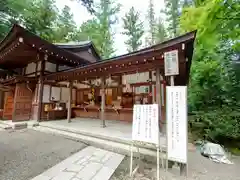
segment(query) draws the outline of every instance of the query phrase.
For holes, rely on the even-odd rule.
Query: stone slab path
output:
[[[82,150],[66,159],[58,164],[51,168],[31,180],[109,180],[109,179],[125,156],[119,154],[108,151],[90,146],[88,146]]]

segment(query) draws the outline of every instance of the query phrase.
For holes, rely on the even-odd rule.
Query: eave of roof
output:
[[[55,54],[56,54],[60,57],[57,58],[64,57],[66,57],[66,61],[75,61],[79,63],[88,63],[90,62],[70,52],[55,45],[50,43],[27,30],[20,26],[16,24],[15,23],[9,32],[3,40],[1,41],[0,46],[0,53],[6,48],[7,48],[9,44],[15,40],[16,38],[20,37],[24,38],[24,43],[28,45],[28,46],[36,49],[37,51],[42,52],[46,54],[52,52]]]
[[[92,45],[92,42],[90,41],[78,41],[80,42],[75,42],[61,43],[54,43],[54,45],[58,46],[58,47],[67,49],[70,48],[68,49],[77,48],[88,47]]]
[[[107,59],[103,60],[104,62],[107,61],[122,59],[132,56],[146,53],[147,52],[162,49],[164,49],[168,47],[172,46],[176,44],[185,43],[193,39],[195,39],[197,31],[195,30],[182,35],[175,38],[170,39],[161,43],[157,44],[154,45],[146,48],[140,49],[140,50],[129,53],[122,55]]]
[[[74,73],[74,74],[88,71],[93,74],[97,74],[93,72],[96,70],[94,69],[104,68],[108,66],[111,66],[119,63],[127,64],[131,63],[133,66],[132,60],[134,56],[135,61],[139,59],[139,61],[138,68],[140,64],[140,58],[142,62],[145,58],[145,56],[150,57],[159,56],[157,57],[162,56],[161,53],[171,50],[181,47],[182,49],[182,44],[185,44],[187,49],[184,51],[189,51],[188,54],[188,60],[187,64],[188,64],[187,68],[190,68],[192,58],[193,46],[196,34],[196,30],[191,32],[183,35],[173,39],[164,42],[147,48],[142,49],[138,51],[131,53],[104,60],[103,61],[94,63],[80,67],[56,73],[46,76],[45,75],[45,79],[57,79],[57,76],[67,76]],[[154,62],[159,65],[163,65],[163,61],[158,61],[158,60]],[[188,77],[189,71],[188,69],[185,76]],[[87,78],[87,74],[81,74],[82,77],[86,76]],[[110,72],[107,73],[111,74]],[[144,68],[146,67],[141,67]]]
[[[91,48],[93,51],[93,55],[99,60],[101,60],[101,58],[99,54],[97,49],[92,41],[79,41],[81,42],[77,42],[61,43],[53,43],[56,45],[61,48],[68,50],[73,49]]]

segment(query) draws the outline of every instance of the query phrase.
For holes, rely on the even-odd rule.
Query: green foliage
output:
[[[238,110],[236,113],[236,111],[228,107],[224,107],[226,108],[221,108],[212,110],[207,112],[203,111],[198,111],[194,116],[190,122],[192,131],[198,134],[198,136],[202,137],[203,139],[222,144],[228,145],[232,145],[232,143],[235,143],[235,147],[236,146],[240,148],[240,144],[237,144],[237,142],[240,142],[240,131],[239,133],[240,125],[240,114]]]
[[[100,31],[97,30],[100,29],[100,25],[97,20],[98,19],[94,19],[96,18],[89,20],[83,23],[80,27],[78,31],[76,32],[75,37],[76,41],[82,41],[89,40],[93,41],[94,44],[96,48],[99,52],[101,56],[104,54],[102,47],[102,41],[104,41],[103,37],[102,36]]]
[[[188,97],[190,111],[196,115],[191,122],[193,130],[198,131],[200,135],[209,140],[220,143],[225,144],[229,142],[238,142],[240,139],[240,114],[235,112],[239,112],[240,97],[238,92],[240,88],[240,82],[236,72],[233,67],[232,60],[237,54],[237,49],[239,49],[239,24],[240,6],[237,1],[209,0],[202,1],[194,1],[194,6],[185,8],[181,16],[180,21],[181,30],[185,32],[197,29],[198,30],[194,57],[191,72]]]
[[[159,17],[157,24],[156,22],[155,31],[155,39],[156,43],[160,43],[166,40],[167,40],[168,36],[166,30],[166,29],[161,18]]]
[[[128,52],[132,52],[138,50],[139,48],[142,44],[141,37],[143,36],[144,32],[143,22],[140,21],[139,17],[139,13],[135,11],[134,7],[132,7],[128,13],[126,13],[124,18],[123,19],[123,24],[124,22],[123,29],[124,27],[124,32],[121,33],[128,36],[128,40],[124,43],[128,46]]]
[[[93,13],[94,11],[94,6],[93,8],[94,1],[92,0],[77,0],[78,2],[82,2],[82,5],[86,7],[90,13]]]
[[[65,6],[62,11],[60,15],[58,17],[54,34],[54,38],[56,42],[68,42],[73,40],[74,39],[74,35],[76,31],[76,24],[74,20],[73,15],[70,11],[70,8],[67,6]]]
[[[94,43],[100,54],[104,59],[109,58],[112,56],[115,51],[113,47],[113,42],[114,44],[113,38],[114,34],[112,31],[112,25],[113,25],[117,22],[117,18],[116,14],[120,11],[120,4],[113,3],[115,2],[111,0],[101,0],[99,4],[95,4],[95,7],[94,18],[82,24],[78,32],[76,33],[75,38],[78,40],[87,40],[91,39]]]
[[[26,28],[35,34],[51,42],[55,39],[54,35],[54,31],[53,27],[56,22],[58,14],[58,12],[54,0],[35,0],[28,4],[23,12],[24,21],[23,23]]]
[[[114,34],[112,30],[112,25],[114,25],[117,21],[118,20],[116,15],[120,10],[120,4],[115,3],[113,0],[100,0],[100,3],[96,5],[96,9],[95,13],[94,13],[98,23],[99,23],[99,29],[96,29],[100,32],[102,36],[102,44],[100,48],[100,52],[102,52],[103,59],[104,58],[109,58],[112,56],[115,51],[113,47],[113,42],[114,44],[113,37]]]
[[[179,22],[180,10],[181,5],[179,0],[165,0],[165,11],[164,11],[167,17],[168,26],[168,30],[170,34],[170,36],[175,37],[178,35]]]
[[[148,45],[152,45],[155,44],[155,24],[156,26],[155,21],[155,16],[154,7],[153,0],[149,0],[149,5],[147,13],[147,17],[149,25],[149,30],[150,38],[148,38],[148,42],[147,43]]]
[[[30,0],[17,0],[19,1],[11,0],[0,0],[0,39],[2,39],[7,33],[12,24],[16,22],[21,23],[23,19],[22,14],[26,5],[29,1]]]
[[[70,9],[66,6],[62,11],[60,15],[55,4],[55,0],[0,0],[0,40],[6,35],[13,23],[17,23],[23,26],[32,32],[47,40],[51,42],[66,42],[72,40],[76,30],[75,28],[76,26],[73,20],[73,16],[70,12]],[[93,13],[92,0],[81,0],[82,3]]]
[[[150,46],[156,44],[156,43],[160,43],[166,40],[168,37],[166,30],[166,28],[161,17],[162,14],[160,13],[156,15],[154,9],[154,5],[152,0],[149,0],[149,4],[147,14],[147,18],[149,26],[149,29],[148,34],[145,38],[145,40],[146,46]]]

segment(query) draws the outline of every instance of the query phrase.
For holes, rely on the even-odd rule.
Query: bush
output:
[[[219,109],[206,112],[207,111],[199,111],[194,114],[189,120],[190,127],[193,133],[196,133],[199,137],[210,141],[228,146],[230,146],[234,144],[234,146],[240,147],[240,113],[229,108],[222,108],[224,109]]]

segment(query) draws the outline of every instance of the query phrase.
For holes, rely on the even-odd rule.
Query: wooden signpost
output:
[[[132,134],[131,156],[130,163],[130,176],[132,176],[138,169],[140,165],[139,163],[137,167],[136,167],[134,171],[133,170],[133,148],[135,145],[138,149],[139,156],[140,156],[139,147],[139,145],[148,144],[156,146],[157,152],[157,180],[161,179],[160,178],[159,167],[160,169],[159,154],[160,149],[159,136],[159,119],[158,104],[151,104],[149,105],[134,105],[133,117]]]
[[[167,140],[167,151],[166,168],[166,172],[168,169],[168,160],[171,160],[180,163],[180,174],[184,174],[187,175],[187,146],[188,142],[187,127],[187,86],[174,86],[174,76],[179,75],[179,65],[178,50],[171,50],[173,51],[165,52],[164,54],[165,76],[170,76],[170,86],[167,87],[167,96],[166,100],[167,106],[166,105],[167,125],[167,132],[166,136]]]

